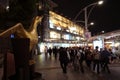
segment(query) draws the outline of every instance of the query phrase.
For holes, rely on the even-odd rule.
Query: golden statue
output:
[[[30,51],[31,51],[33,47],[37,44],[38,40],[37,27],[40,22],[41,22],[43,17],[37,16],[33,19],[33,21],[29,29],[27,30],[26,31],[21,23],[19,23],[12,27],[8,29],[1,33],[0,32],[0,37],[4,38],[8,37],[12,34],[14,34],[18,36],[20,38],[29,38],[30,40]]]

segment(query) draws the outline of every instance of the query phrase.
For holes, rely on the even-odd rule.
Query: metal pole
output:
[[[88,31],[88,24],[87,13],[87,7],[84,9],[85,13],[84,11],[85,15],[84,13],[85,17],[85,31]]]
[[[84,16],[85,14],[85,34],[87,34],[88,30],[88,20],[87,11],[87,7],[85,7],[84,12],[85,10],[84,14],[85,12]],[[87,38],[86,46],[88,46],[88,40]]]

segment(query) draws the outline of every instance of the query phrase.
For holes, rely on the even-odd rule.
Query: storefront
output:
[[[114,51],[112,52],[117,52],[114,50],[118,50],[118,51],[120,55],[120,30],[117,30],[103,34],[91,37],[89,40],[89,41],[93,43],[92,46],[94,47],[94,45],[99,46],[101,45],[103,47],[100,47],[100,48],[104,47],[103,48],[105,47],[110,48]],[[100,41],[100,42],[94,43],[96,41]],[[101,37],[101,40],[100,39]],[[102,40],[102,43],[101,41]]]

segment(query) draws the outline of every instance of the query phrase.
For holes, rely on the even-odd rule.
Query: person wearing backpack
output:
[[[96,67],[97,69],[97,73],[99,74],[100,73],[99,70],[100,56],[100,54],[98,50],[98,48],[100,47],[96,46],[94,51],[93,52],[94,59],[93,60],[93,70],[94,72]]]

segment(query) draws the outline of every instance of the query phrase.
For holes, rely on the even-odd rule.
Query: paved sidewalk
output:
[[[85,68],[85,73],[83,74],[79,71],[74,71],[74,69],[70,66],[68,67],[67,74],[65,74],[63,73],[59,63],[59,62],[58,58],[56,61],[54,58],[54,57],[45,56],[44,54],[40,54],[42,55],[37,55],[35,56],[36,64],[36,72],[38,72],[42,73],[44,79],[47,80],[120,80],[120,79],[119,75],[116,74],[120,74],[120,67],[119,63],[118,65],[110,65],[111,74],[106,73],[102,73],[98,74],[96,72],[90,71],[86,69]]]

